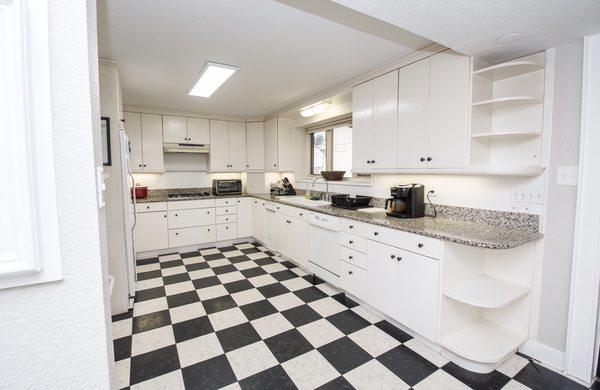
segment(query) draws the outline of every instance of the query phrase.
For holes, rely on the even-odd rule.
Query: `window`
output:
[[[343,126],[335,127],[310,134],[311,140],[311,174],[317,175],[324,170],[346,170],[345,177],[352,177],[352,129],[348,124]]]

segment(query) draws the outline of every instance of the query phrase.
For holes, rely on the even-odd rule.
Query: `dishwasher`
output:
[[[309,268],[315,275],[330,283],[337,284],[340,272],[339,234],[340,228],[340,218],[313,212],[309,212],[308,217],[309,229],[309,237],[308,241],[309,245],[308,255],[309,261]]]

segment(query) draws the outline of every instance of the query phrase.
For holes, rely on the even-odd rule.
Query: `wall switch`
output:
[[[576,186],[578,183],[578,166],[562,166],[557,168],[557,185],[561,185]]]
[[[535,214],[540,215],[543,211],[543,206],[541,205],[536,204],[516,203],[512,203],[511,206],[511,211],[520,213]]]

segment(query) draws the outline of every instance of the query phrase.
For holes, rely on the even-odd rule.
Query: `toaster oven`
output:
[[[241,180],[237,179],[213,179],[212,186],[212,191],[214,195],[238,195],[242,194],[242,184]]]

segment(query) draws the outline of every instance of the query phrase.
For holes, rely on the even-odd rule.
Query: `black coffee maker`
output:
[[[386,214],[393,217],[404,218],[419,218],[425,216],[424,191],[424,186],[421,184],[402,184],[390,188],[392,198],[386,199],[385,204]]]

